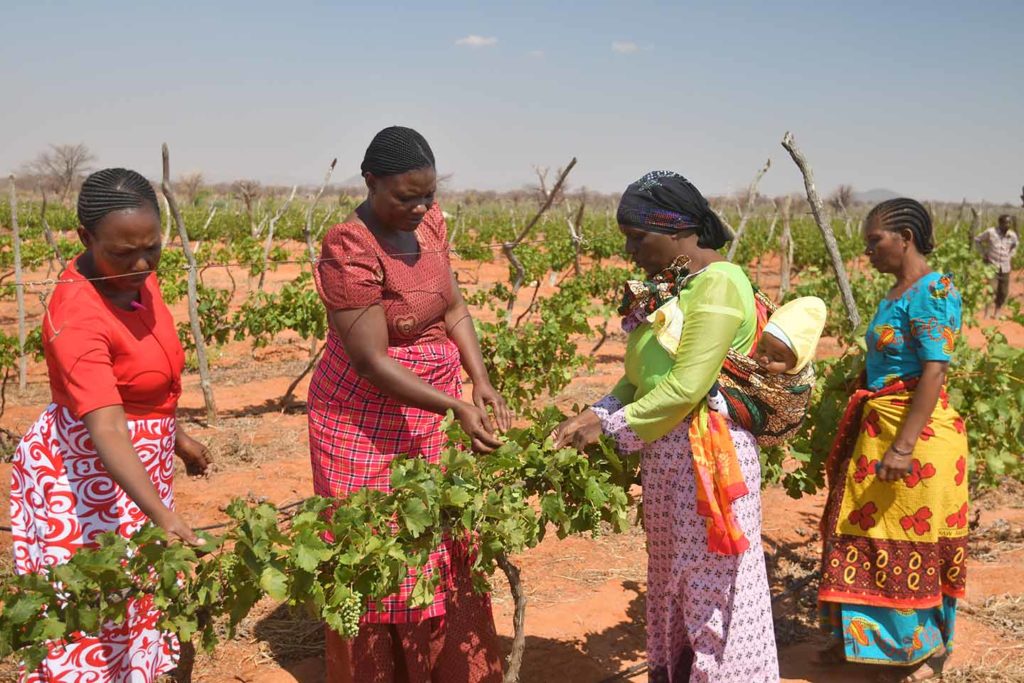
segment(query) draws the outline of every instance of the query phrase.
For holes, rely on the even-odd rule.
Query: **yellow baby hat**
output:
[[[782,332],[781,340],[793,350],[797,358],[797,365],[788,373],[796,374],[803,370],[814,358],[818,342],[823,331],[827,315],[827,309],[823,300],[812,295],[795,299],[781,306],[772,314],[764,331],[779,337],[778,331]]]

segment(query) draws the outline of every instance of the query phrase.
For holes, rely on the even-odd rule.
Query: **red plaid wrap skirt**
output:
[[[328,334],[325,352],[311,379],[308,403],[309,436],[314,492],[320,496],[343,497],[361,488],[390,491],[389,466],[394,457],[420,456],[432,463],[438,463],[446,438],[439,428],[442,416],[396,402],[357,374],[334,331]],[[451,548],[447,540],[433,552],[423,571],[440,573],[440,581],[432,605],[424,609],[410,608],[407,603],[416,582],[416,570],[410,570],[398,593],[383,600],[381,605],[372,604],[362,621],[366,623],[409,623],[443,615],[445,611],[445,596],[451,582]],[[460,353],[454,343],[448,341],[389,348],[388,355],[440,391],[459,398],[462,390]]]

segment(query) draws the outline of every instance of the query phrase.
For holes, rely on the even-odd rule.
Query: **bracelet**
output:
[[[904,452],[896,448],[895,445],[890,445],[889,449],[899,456],[906,457],[912,454],[914,450],[913,446],[908,450]]]

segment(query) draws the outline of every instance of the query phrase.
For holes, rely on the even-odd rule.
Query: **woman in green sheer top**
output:
[[[741,267],[726,262],[718,252],[730,235],[698,190],[681,175],[663,171],[650,173],[628,187],[618,207],[618,222],[626,240],[626,251],[650,279],[628,282],[622,308],[623,328],[628,334],[623,377],[607,396],[555,429],[555,444],[585,448],[603,433],[614,438],[620,451],[641,453],[644,522],[648,540],[647,647],[651,681],[704,681],[748,683],[778,680],[778,666],[764,556],[761,545],[760,470],[758,451],[752,434],[707,407],[706,398],[730,349],[747,354],[755,343],[757,321],[752,288]]]

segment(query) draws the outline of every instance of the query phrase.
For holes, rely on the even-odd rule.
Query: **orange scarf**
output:
[[[697,486],[697,513],[706,518],[709,552],[728,555],[740,555],[749,548],[749,542],[739,525],[732,510],[732,502],[749,493],[741,472],[737,454],[729,432],[728,423],[725,417],[716,412],[708,410],[707,401],[702,401],[691,420],[689,431],[694,473]]]
[[[689,435],[697,493],[697,513],[706,518],[709,552],[738,556],[749,548],[749,542],[736,520],[732,510],[732,502],[749,493],[741,472],[737,454],[729,432],[727,419],[717,412],[709,410],[705,399],[694,412],[689,429]],[[758,340],[776,305],[755,288],[756,333],[754,338]]]

